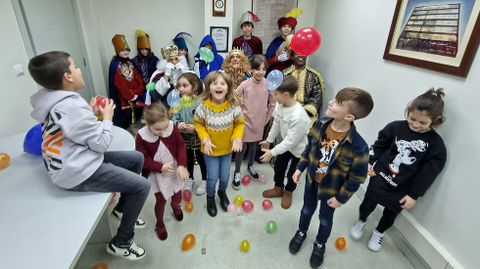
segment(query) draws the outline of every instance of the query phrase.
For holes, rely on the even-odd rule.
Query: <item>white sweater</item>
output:
[[[296,157],[300,157],[307,143],[307,137],[310,127],[310,119],[302,105],[297,102],[292,106],[285,107],[279,104],[277,105],[273,114],[274,119],[273,124],[268,136],[267,141],[271,143],[280,135],[283,140],[271,150],[272,155],[275,156],[282,154],[288,151]]]

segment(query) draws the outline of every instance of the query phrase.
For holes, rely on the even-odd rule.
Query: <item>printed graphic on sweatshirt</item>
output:
[[[321,180],[327,172],[331,160],[332,160],[334,153],[335,150],[339,144],[339,140],[333,139],[324,138],[321,143],[321,149],[320,147],[321,157],[318,166],[317,166],[315,179],[317,182]]]
[[[390,164],[388,164],[388,168],[392,173],[392,175],[387,175],[381,171],[380,175],[391,185],[397,188],[397,183],[392,180],[396,175],[400,173],[400,167],[403,163],[403,165],[410,165],[414,164],[417,158],[411,155],[415,152],[425,152],[428,147],[428,143],[422,140],[415,140],[411,141],[399,140],[396,137],[395,142],[398,153]]]
[[[55,112],[50,113],[47,119],[42,125],[43,130],[42,131],[43,135],[42,150],[45,168],[50,175],[54,170],[60,170],[63,166],[61,155],[61,148],[63,145],[64,132],[61,129],[55,122],[61,119],[62,115],[60,113],[53,111]]]

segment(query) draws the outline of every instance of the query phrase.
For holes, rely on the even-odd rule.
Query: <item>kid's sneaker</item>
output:
[[[134,227],[140,229],[145,228],[146,224],[141,218],[137,218],[136,222]],[[112,216],[116,219],[120,221],[123,215],[123,213],[119,211],[115,208],[114,209],[112,212]]]
[[[201,180],[200,184],[196,190],[196,195],[202,195],[206,193],[207,185],[207,184],[206,180]]]
[[[364,227],[366,223],[358,219],[350,229],[350,236],[352,239],[359,240],[362,236],[364,231]]]
[[[234,177],[232,183],[232,188],[236,190],[240,190],[241,186],[241,174],[239,173],[234,173]]]
[[[381,249],[383,241],[384,235],[385,234],[379,233],[375,228],[372,233],[371,237],[367,244],[368,249],[369,249],[372,251],[377,252]]]
[[[194,181],[194,180],[190,178],[191,179],[186,180],[185,187],[184,185],[184,190],[187,190],[191,192],[193,187]]]
[[[248,165],[247,170],[249,173],[255,180],[259,179],[259,175],[256,171],[253,165],[250,166],[249,167]]]
[[[116,246],[113,242],[108,243],[106,247],[106,249],[107,253],[111,254],[111,255],[120,257],[133,261],[141,259],[145,257],[145,250],[141,247],[137,245],[133,240],[132,243],[129,247],[124,248]]]

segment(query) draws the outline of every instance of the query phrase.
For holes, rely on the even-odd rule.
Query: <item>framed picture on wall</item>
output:
[[[470,0],[457,0],[453,1],[437,0],[397,0],[397,3],[390,30],[383,58],[389,60],[459,76],[466,77],[479,44],[480,36],[480,1]]]
[[[212,16],[217,17],[225,17],[226,15],[226,0],[212,0]]]
[[[211,26],[210,29],[210,34],[215,42],[216,43],[217,51],[220,52],[228,52],[228,47],[229,29],[228,27],[218,26]]]

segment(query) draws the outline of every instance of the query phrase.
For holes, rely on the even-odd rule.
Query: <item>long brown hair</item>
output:
[[[210,85],[220,77],[224,79],[227,84],[227,88],[226,101],[230,103],[230,105],[235,106],[237,106],[241,104],[240,100],[239,99],[235,93],[233,89],[233,83],[231,78],[227,73],[220,71],[213,71],[215,72],[210,72],[204,80],[205,88],[203,95],[202,94],[203,99],[210,99],[211,101]]]

